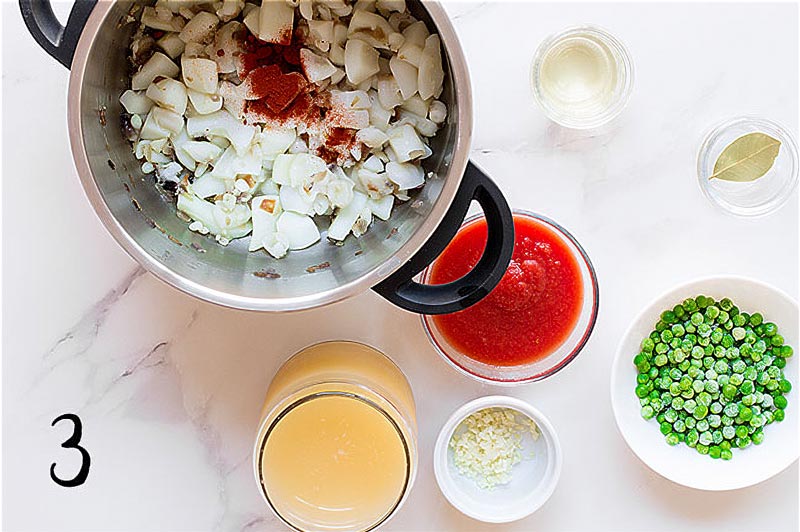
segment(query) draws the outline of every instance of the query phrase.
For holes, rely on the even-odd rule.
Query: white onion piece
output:
[[[145,94],[149,98],[161,107],[182,115],[185,113],[187,104],[187,94],[186,87],[179,81],[169,78],[165,78],[155,82],[151,83]]]
[[[188,97],[197,113],[201,115],[210,114],[220,110],[223,104],[223,98],[217,94],[208,94],[196,91],[192,89],[188,89],[187,92]]]
[[[310,217],[292,212],[284,211],[277,220],[277,225],[278,233],[287,238],[290,250],[298,250],[307,248],[320,240],[320,234],[318,229]]]
[[[386,174],[393,183],[397,184],[399,189],[404,190],[413,189],[422,186],[425,182],[424,171],[420,166],[406,163],[390,162],[386,164]]]
[[[390,69],[400,89],[403,99],[408,99],[417,93],[419,76],[417,68],[407,62],[400,59],[395,56],[390,59]]]
[[[155,52],[150,58],[131,79],[131,88],[134,90],[144,90],[158,77],[164,77],[173,78],[179,74],[180,68],[168,57],[160,52]]]
[[[391,213],[394,203],[394,196],[388,195],[378,199],[374,199],[370,198],[368,201],[368,206],[373,214],[381,220],[388,220],[391,215]]]
[[[352,200],[336,214],[329,227],[327,237],[335,241],[343,241],[351,231],[351,230],[367,203],[367,196],[359,192],[354,192]]]
[[[187,133],[194,138],[213,135],[222,136],[229,140],[238,153],[244,153],[250,144],[255,134],[256,130],[254,126],[245,125],[225,110],[221,110],[211,114],[191,118],[187,120]]]
[[[379,73],[379,67],[378,62],[379,54],[377,50],[362,40],[352,39],[347,41],[345,46],[344,61],[347,78],[352,84],[356,85],[366,80],[373,75]]]
[[[209,94],[213,94],[217,92],[218,79],[216,62],[208,59],[198,57],[188,58],[183,54],[181,62],[183,81],[187,87],[197,91]]]
[[[204,11],[200,11],[193,17],[186,24],[180,32],[179,37],[185,43],[201,42],[206,41],[210,38],[219,23],[219,19],[215,14]]]
[[[144,92],[138,92],[131,90],[127,90],[120,96],[120,102],[127,112],[131,114],[144,114],[148,113],[155,103],[147,97]]]
[[[262,0],[259,16],[258,31],[257,36],[263,41],[274,44],[287,45],[291,44],[293,28],[294,14],[294,7],[284,0]]]
[[[425,146],[412,126],[408,124],[392,127],[387,133],[389,137],[389,143],[397,157],[398,162],[406,162],[413,159],[418,158],[425,154]]]

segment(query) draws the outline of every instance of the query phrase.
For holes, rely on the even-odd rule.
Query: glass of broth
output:
[[[279,370],[270,384],[263,409],[254,455],[255,474],[263,497],[275,514],[290,527],[297,530],[363,531],[373,529],[388,520],[404,502],[416,476],[417,456],[415,406],[410,386],[402,371],[386,356],[372,347],[349,341],[335,341],[313,345],[292,356]]]

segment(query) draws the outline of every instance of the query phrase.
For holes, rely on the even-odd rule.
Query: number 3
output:
[[[55,426],[59,421],[66,420],[72,421],[74,427],[73,434],[65,441],[61,444],[61,448],[76,449],[81,453],[82,458],[82,462],[80,470],[74,478],[68,480],[64,480],[55,475],[56,462],[52,463],[50,469],[50,475],[52,480],[59,485],[65,487],[76,487],[81,485],[86,481],[89,471],[91,459],[87,450],[79,445],[82,434],[82,423],[78,416],[74,414],[62,414],[52,421],[51,426]]]

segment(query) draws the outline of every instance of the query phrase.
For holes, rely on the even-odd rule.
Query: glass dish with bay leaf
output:
[[[798,149],[792,135],[781,126],[769,120],[751,117],[738,117],[719,124],[706,136],[698,154],[697,169],[700,188],[710,201],[727,212],[740,216],[762,216],[773,212],[783,205],[792,195],[798,180]]]

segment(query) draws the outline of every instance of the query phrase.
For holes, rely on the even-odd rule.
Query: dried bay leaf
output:
[[[708,179],[718,179],[737,182],[747,182],[754,181],[765,175],[773,165],[781,145],[780,141],[766,134],[758,132],[753,132],[738,138],[726,147],[719,156],[715,164],[713,173]]]

